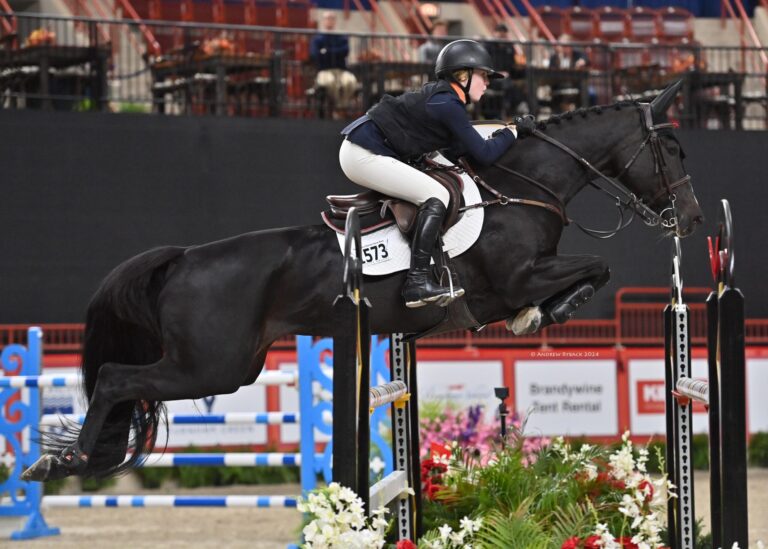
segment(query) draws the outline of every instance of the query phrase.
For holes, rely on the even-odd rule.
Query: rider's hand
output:
[[[524,137],[532,135],[536,127],[536,121],[533,115],[528,115],[515,117],[513,120],[517,130],[518,137]]]

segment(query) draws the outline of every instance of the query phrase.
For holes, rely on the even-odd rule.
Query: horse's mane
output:
[[[537,122],[537,128],[544,131],[548,125],[557,125],[561,124],[563,120],[571,121],[577,116],[583,119],[587,118],[591,114],[601,115],[605,110],[621,110],[628,107],[637,107],[639,102],[632,100],[623,100],[610,105],[594,106],[586,108],[581,108],[563,113],[550,116],[548,119]]]

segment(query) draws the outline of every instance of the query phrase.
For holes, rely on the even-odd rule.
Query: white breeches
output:
[[[419,206],[431,197],[438,198],[447,208],[449,200],[449,192],[439,183],[429,176],[395,158],[376,154],[345,139],[340,148],[339,159],[342,170],[349,179],[355,183],[383,194],[408,201]]]

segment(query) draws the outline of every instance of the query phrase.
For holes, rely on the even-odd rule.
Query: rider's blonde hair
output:
[[[469,79],[470,75],[470,70],[466,69],[462,69],[453,72],[452,75],[454,79],[458,82],[464,83]]]

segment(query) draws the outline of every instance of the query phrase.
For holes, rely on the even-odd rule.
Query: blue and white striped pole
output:
[[[64,507],[70,508],[107,507],[115,508],[136,507],[247,507],[270,508],[297,508],[298,496],[257,496],[241,495],[219,496],[189,496],[167,495],[121,495],[117,496],[95,495],[58,495],[56,496],[45,496],[42,502],[43,508]]]

